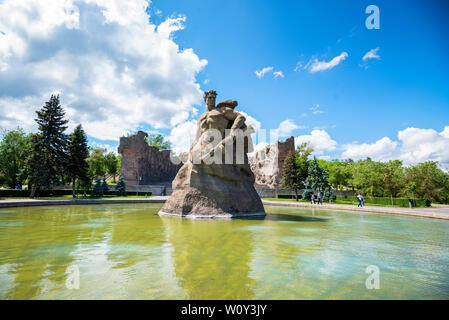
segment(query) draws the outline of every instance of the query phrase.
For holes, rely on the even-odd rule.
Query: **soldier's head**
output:
[[[211,90],[204,93],[204,100],[207,106],[207,110],[209,111],[215,108],[216,98],[217,95],[216,91],[212,90]]]

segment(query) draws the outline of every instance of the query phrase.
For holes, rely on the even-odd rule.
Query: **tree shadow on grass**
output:
[[[244,217],[237,217],[233,219],[252,220],[260,220],[281,221],[286,221],[307,222],[325,222],[330,219],[306,216],[294,215],[270,213],[266,213],[268,214],[266,216]]]

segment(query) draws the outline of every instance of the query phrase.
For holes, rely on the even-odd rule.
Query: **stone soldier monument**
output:
[[[254,131],[252,127],[245,124],[245,117],[240,113],[234,110],[238,103],[233,100],[226,100],[215,105],[217,92],[209,91],[203,95],[208,109],[198,120],[196,138],[191,147],[188,159],[178,172],[172,184],[173,192],[159,213],[159,215],[168,215],[192,218],[226,218],[252,216],[264,216],[265,212],[261,200],[254,187],[255,178],[248,161],[247,153],[252,151],[251,135]]]

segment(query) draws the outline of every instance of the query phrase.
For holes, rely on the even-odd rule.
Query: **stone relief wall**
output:
[[[294,137],[293,136],[282,142],[283,141],[279,141],[273,145],[269,145],[262,150],[257,152],[254,157],[250,157],[251,168],[255,176],[255,184],[256,188],[279,188],[282,175],[282,170],[285,159],[289,153],[295,151]]]
[[[182,164],[173,164],[170,158],[170,150],[159,150],[158,148],[149,146],[146,141],[147,133],[140,131],[138,133],[129,137],[121,137],[118,152],[122,155],[121,170],[121,175],[124,179],[127,185],[148,185],[157,182],[164,182],[173,180]]]

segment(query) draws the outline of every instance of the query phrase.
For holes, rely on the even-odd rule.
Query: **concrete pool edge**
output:
[[[327,204],[319,205],[308,203],[299,203],[263,200],[262,201],[264,205],[269,205],[290,207],[305,208],[321,210],[331,210],[374,213],[393,214],[415,217],[439,219],[444,220],[449,220],[449,209],[438,208],[420,209],[397,208],[385,207],[366,207],[360,208],[351,205]],[[100,199],[44,199],[38,200],[32,199],[10,200],[0,200],[0,208],[26,207],[31,206],[71,205],[113,204],[148,203],[164,203],[169,196],[154,196],[156,197],[138,199],[134,198]]]
[[[322,210],[334,210],[343,211],[364,212],[373,213],[394,214],[408,216],[412,217],[431,218],[445,220],[449,220],[449,210],[445,211],[438,208],[420,209],[397,208],[385,207],[369,207],[371,206],[361,208],[351,205],[329,204],[324,204],[320,205],[316,204],[297,202],[299,203],[293,203],[277,201],[262,200],[263,204],[266,205],[282,206],[313,209]],[[433,211],[428,211],[433,209]]]
[[[0,200],[0,208],[22,207],[33,206],[65,205],[81,205],[104,204],[109,204],[132,203],[164,203],[168,197],[160,196],[154,196],[156,197],[137,199],[128,198],[105,199],[32,199],[10,200]]]

